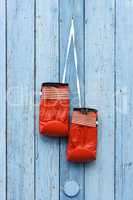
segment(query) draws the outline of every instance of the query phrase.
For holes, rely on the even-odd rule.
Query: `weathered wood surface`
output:
[[[6,19],[5,4],[5,0],[2,0],[0,3],[0,42],[0,77],[1,75],[0,82],[0,199],[5,200],[6,200]]]
[[[114,199],[114,133],[114,70],[114,24],[115,18],[114,1],[110,0],[108,1],[104,0],[101,2],[97,1],[87,1],[85,6],[86,10],[85,15],[85,53],[85,96],[86,106],[94,107],[98,109],[99,117],[98,147],[97,160],[85,166],[85,199],[94,199],[103,200],[107,199],[112,200]]]
[[[13,1],[7,0],[7,199],[14,200],[25,200],[34,199],[34,92],[34,28],[34,1],[32,0],[28,1],[24,0]]]
[[[132,149],[133,137],[132,133],[133,127],[132,121],[133,83],[132,79],[133,69],[132,67],[133,63],[133,4],[132,0],[123,1],[115,0],[94,0],[68,0],[64,1],[60,0],[47,1],[39,0],[15,0],[0,0],[0,7],[0,104],[0,200],[60,200],[66,200],[71,199],[63,192],[74,194],[76,190],[80,192],[73,199],[78,200],[86,200],[90,199],[103,200],[107,199],[112,200],[132,200],[133,180],[133,162]],[[97,161],[85,165],[79,164],[73,164],[66,161],[66,139],[53,138],[43,137],[39,135],[38,124],[40,91],[41,83],[49,81],[56,82],[61,81],[62,77],[72,16],[74,21],[76,36],[76,44],[78,59],[78,68],[81,88],[82,104],[88,107],[93,107],[99,109],[99,123],[98,146]],[[73,49],[73,45],[71,45],[68,61],[66,81],[70,83],[71,95],[71,109],[78,105]]]
[[[58,82],[59,78],[58,59],[59,59],[58,52],[58,0],[51,1],[49,0],[45,1],[39,0],[36,5],[36,159],[36,179],[35,177],[36,183],[36,199],[39,200],[45,200],[43,199],[50,200],[48,199],[55,200],[59,200],[59,138],[53,138],[43,137],[39,135],[38,118],[40,94],[41,84],[44,82]]]
[[[80,81],[81,94],[82,98],[82,103],[84,103],[84,43],[83,14],[84,16],[83,9],[83,4],[81,0],[76,1],[70,0],[72,1],[60,1],[60,80],[62,80],[63,71],[64,69],[67,46],[72,17],[74,18],[75,32],[75,36],[77,52],[78,62],[78,69]],[[70,198],[65,195],[63,189],[64,186],[66,182],[71,181],[76,181],[80,187],[80,193],[72,199],[81,200],[79,199],[84,199],[84,166],[81,164],[75,165],[77,164],[70,163],[66,161],[66,148],[67,140],[65,139],[61,139],[60,148],[60,199],[66,200]],[[76,71],[74,62],[74,58],[73,43],[71,43],[71,46],[68,59],[67,65],[66,82],[70,83],[71,101],[71,108],[80,106],[79,105],[79,101],[77,96],[76,79]]]
[[[117,15],[116,22],[116,56],[115,60],[116,64],[116,175],[115,179],[116,183],[115,185],[116,195],[115,193],[116,200],[122,200],[120,199],[127,200],[125,199],[132,200],[133,182],[133,146],[132,148],[133,142],[133,77],[132,79],[133,73],[133,16],[133,1],[123,1],[125,0],[120,1],[116,0],[116,17]]]

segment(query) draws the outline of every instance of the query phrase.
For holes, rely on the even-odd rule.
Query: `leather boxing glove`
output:
[[[69,88],[68,84],[62,83],[43,83],[42,86],[41,90],[40,105],[39,127],[41,134],[51,136],[67,136],[69,131],[69,106],[70,102],[69,97]]]
[[[70,132],[68,144],[67,149],[67,160],[75,162],[84,162],[91,161],[96,159],[96,155],[97,139],[97,110],[88,108],[75,108],[72,114],[72,124],[70,128]]]

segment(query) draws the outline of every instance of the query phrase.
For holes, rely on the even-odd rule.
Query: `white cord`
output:
[[[75,39],[75,35],[74,22],[73,18],[72,18],[70,31],[69,36],[67,49],[65,62],[63,75],[62,82],[63,84],[65,81],[66,77],[67,63],[70,49],[71,41],[71,40],[73,41],[74,51],[74,60],[76,71],[77,87],[78,96],[79,100],[79,107],[81,107],[81,96],[80,87],[80,83],[78,73],[77,57],[76,44]]]

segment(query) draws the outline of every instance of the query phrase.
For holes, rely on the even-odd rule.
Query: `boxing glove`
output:
[[[69,106],[70,102],[69,97],[69,88],[68,84],[62,83],[43,83],[41,89],[40,105],[39,124],[40,133],[44,135],[53,136],[67,136],[69,131]]]
[[[88,108],[76,108],[73,110],[72,117],[72,123],[70,128],[70,132],[68,144],[67,149],[67,160],[75,162],[84,162],[91,161],[96,159],[96,155],[97,139],[97,121],[98,119],[97,110]]]

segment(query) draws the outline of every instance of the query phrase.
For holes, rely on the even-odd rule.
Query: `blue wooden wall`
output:
[[[133,70],[133,0],[63,0],[1,0],[0,3],[0,200],[67,200],[71,199],[71,194],[75,194],[74,200],[132,200],[133,182]],[[66,139],[40,137],[38,130],[38,118],[40,91],[41,82],[52,81],[57,81],[61,80],[65,59],[70,26],[72,17],[74,18],[76,37],[76,43],[78,58],[78,71],[79,71],[83,105],[99,109],[99,123],[98,146],[97,161],[87,164],[74,164],[66,162]],[[71,46],[68,62],[67,80],[70,84],[72,93],[71,99],[72,105],[78,105],[76,86],[76,81],[73,54],[73,47]]]

